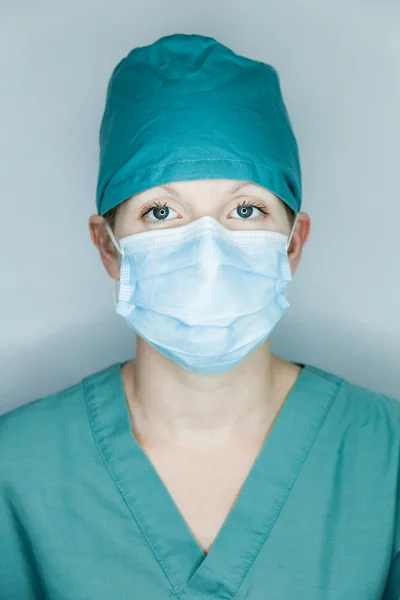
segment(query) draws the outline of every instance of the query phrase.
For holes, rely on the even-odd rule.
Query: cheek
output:
[[[283,234],[289,236],[291,232],[292,224],[294,221],[294,216],[292,220],[291,212],[289,208],[283,201],[284,200],[277,199],[277,201],[274,205],[270,207],[271,211],[271,217],[273,220],[276,227],[276,231],[278,231]]]
[[[286,235],[288,238],[291,232],[291,226],[288,217],[284,217],[279,219],[276,230],[285,235]]]
[[[118,240],[123,237],[136,233],[142,222],[140,218],[140,211],[137,207],[141,206],[135,201],[134,203],[134,196],[119,205],[115,220],[114,233]]]
[[[149,230],[149,226],[143,218],[141,218],[139,211],[132,211],[121,218],[116,226],[116,232],[118,235],[117,239],[145,231]]]
[[[285,215],[280,215],[275,212],[271,212],[269,216],[266,219],[264,227],[265,229],[286,235],[288,234],[289,227],[286,218],[285,220]]]

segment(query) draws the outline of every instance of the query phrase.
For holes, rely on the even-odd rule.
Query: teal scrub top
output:
[[[207,555],[203,552],[150,461],[133,436],[121,375],[121,364],[114,364],[65,390],[14,409],[0,417],[0,600],[233,600],[399,600],[400,594],[399,460],[400,440],[400,404],[396,399],[374,393],[306,364],[293,386],[268,435],[235,502]]]

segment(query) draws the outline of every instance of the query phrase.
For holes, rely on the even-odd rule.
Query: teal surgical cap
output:
[[[301,175],[298,147],[282,96],[278,74],[272,66],[237,54],[213,38],[195,34],[173,34],[161,38],[149,45],[132,49],[114,68],[107,87],[106,104],[100,127],[100,159],[96,196],[98,213],[102,215],[136,193],[167,183],[188,180],[218,178],[250,181],[268,189],[279,197],[296,213],[301,209]]]

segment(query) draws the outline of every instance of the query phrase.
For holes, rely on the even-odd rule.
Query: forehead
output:
[[[266,188],[247,180],[217,179],[202,179],[198,180],[178,181],[150,188],[134,196],[143,199],[152,196],[155,194],[170,195],[177,198],[190,197],[199,194],[221,195],[222,196],[235,194],[240,191],[256,193],[268,199],[274,199],[281,201],[275,194]]]

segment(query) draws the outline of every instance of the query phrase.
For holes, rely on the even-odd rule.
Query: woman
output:
[[[400,405],[395,399],[376,394],[312,366],[293,364],[271,354],[267,337],[288,306],[285,290],[299,263],[311,222],[301,210],[300,170],[297,146],[282,97],[276,71],[267,64],[241,57],[210,37],[176,34],[134,50],[116,66],[110,81],[100,135],[100,168],[97,192],[97,214],[90,218],[90,232],[108,274],[119,283],[117,311],[138,334],[136,359],[110,366],[67,389],[12,410],[0,418],[1,483],[0,494],[0,583],[2,600],[119,599],[264,600],[268,598],[320,600],[392,600],[400,598],[400,542],[398,488],[400,437]]]

